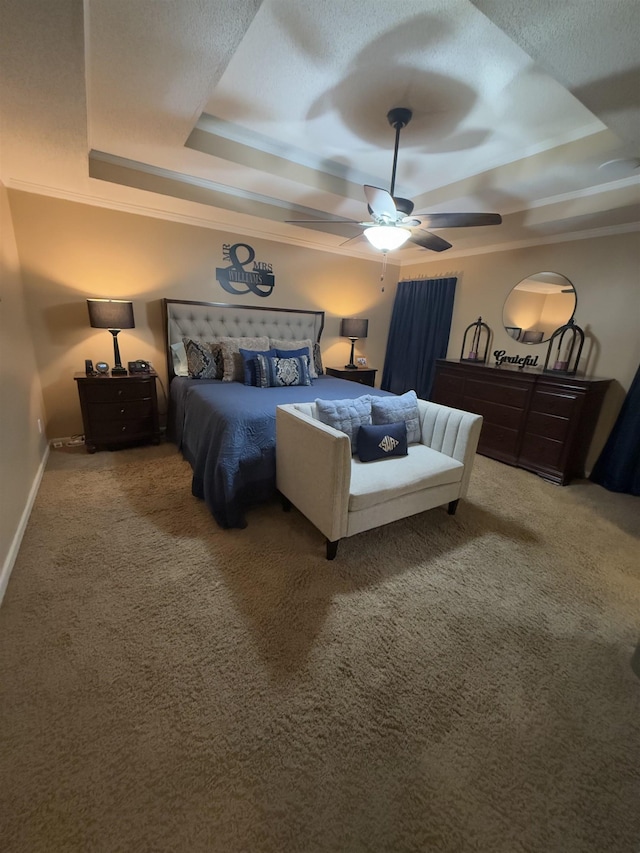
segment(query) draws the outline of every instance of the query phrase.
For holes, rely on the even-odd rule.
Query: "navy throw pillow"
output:
[[[368,462],[385,458],[404,456],[408,455],[407,440],[407,427],[405,421],[395,423],[378,425],[363,425],[359,428],[356,439],[357,455],[362,462]]]
[[[244,385],[258,386],[257,367],[257,354],[269,357],[273,357],[276,353],[275,349],[270,349],[266,351],[256,351],[240,348],[239,351],[243,361],[244,379]]]
[[[264,356],[259,353],[256,358],[256,384],[261,387],[298,386],[311,384],[308,365],[308,357],[281,358]]]

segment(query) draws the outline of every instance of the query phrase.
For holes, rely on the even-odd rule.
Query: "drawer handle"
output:
[[[123,414],[124,414],[126,410],[124,409],[126,408],[121,408],[120,413]]]
[[[122,426],[121,431],[124,432],[125,432],[127,428],[126,426]]]
[[[118,389],[118,396],[122,396],[123,391],[122,389]]]

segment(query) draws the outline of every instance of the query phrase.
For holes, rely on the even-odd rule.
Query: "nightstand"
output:
[[[91,454],[100,448],[144,441],[150,441],[156,444],[160,442],[160,434],[155,372],[123,376],[88,376],[83,373],[76,374],[74,378],[77,383],[82,413],[86,449]]]
[[[373,387],[375,382],[375,377],[377,369],[362,367],[354,369],[326,367],[325,373],[331,376],[356,382]]]

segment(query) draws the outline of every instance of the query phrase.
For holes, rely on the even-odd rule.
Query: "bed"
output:
[[[310,340],[319,346],[324,324],[324,312],[163,299],[163,310],[169,383],[167,435],[178,447],[192,468],[192,493],[204,501],[219,525],[224,528],[241,528],[246,526],[246,510],[251,506],[271,499],[275,493],[275,409],[281,403],[312,402],[317,398],[329,400],[353,398],[367,394],[388,395],[383,391],[320,373],[308,386],[278,387],[253,387],[238,381],[227,382],[219,379],[193,378],[177,374],[178,366],[176,352],[184,338],[212,340],[228,337],[254,337],[258,335],[285,341]]]

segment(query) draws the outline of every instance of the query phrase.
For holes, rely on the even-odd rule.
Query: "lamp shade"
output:
[[[367,337],[368,329],[368,319],[344,318],[341,322],[341,328],[340,333],[342,337],[354,338],[358,339]]]
[[[91,327],[110,329],[124,329],[135,328],[132,302],[123,300],[95,299],[88,299],[87,301],[90,323]]]
[[[409,239],[411,233],[408,229],[396,226],[374,226],[365,229],[364,235],[372,246],[384,252],[399,248]]]

